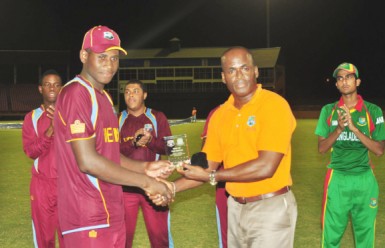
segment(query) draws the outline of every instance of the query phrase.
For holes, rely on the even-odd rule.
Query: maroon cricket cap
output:
[[[92,28],[85,34],[82,46],[83,50],[89,49],[96,53],[102,53],[106,51],[114,50],[118,50],[122,52],[127,55],[126,50],[121,47],[121,42],[119,37],[117,33],[108,27],[106,26],[96,26]]]

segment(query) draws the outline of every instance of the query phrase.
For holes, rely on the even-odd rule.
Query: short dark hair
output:
[[[50,70],[46,70],[40,77],[39,81],[39,85],[42,85],[43,81],[43,78],[48,75],[55,75],[59,77],[62,82],[62,79],[60,75],[57,71],[53,69],[48,69]]]
[[[140,80],[136,79],[132,79],[127,82],[126,86],[130,84],[138,84],[143,91],[143,92],[147,92],[147,88],[145,84]]]

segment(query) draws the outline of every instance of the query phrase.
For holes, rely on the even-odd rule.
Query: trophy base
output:
[[[181,161],[171,161],[172,165],[171,164],[172,168],[173,168],[177,170],[183,170],[183,163],[188,164],[190,164],[191,163],[189,159]]]

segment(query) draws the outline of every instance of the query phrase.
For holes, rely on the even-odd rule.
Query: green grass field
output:
[[[1,159],[0,172],[0,247],[33,247],[31,229],[29,198],[29,188],[31,161],[23,154],[21,140],[21,130],[6,130],[0,129],[0,155]],[[314,133],[316,120],[298,120],[292,144],[293,148],[292,174],[294,182],[293,188],[298,204],[298,217],[295,241],[295,247],[301,248],[316,247],[320,246],[320,214],[325,166],[329,159],[329,155],[319,155],[317,151],[317,139]],[[214,199],[214,189],[208,183],[198,188],[177,194],[176,200],[171,206],[171,226],[175,247],[180,248],[204,248],[218,247],[216,229]],[[204,122],[199,122],[172,126],[173,134],[187,133],[191,153],[199,151],[201,143],[200,136]],[[376,247],[385,247],[385,213],[381,203],[384,195],[380,194],[379,204],[380,206],[377,218],[376,237]],[[150,247],[143,221],[140,216],[134,243],[134,247],[143,248]],[[375,170],[380,187],[380,193],[385,187],[385,157],[379,158],[372,156],[375,165],[377,166]],[[346,231],[341,248],[347,248],[354,247],[350,225]],[[172,179],[176,178],[179,174],[173,173]]]

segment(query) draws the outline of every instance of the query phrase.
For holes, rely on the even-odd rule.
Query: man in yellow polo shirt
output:
[[[297,205],[293,194],[290,188],[292,181],[290,172],[291,164],[291,138],[296,125],[296,121],[286,100],[277,94],[264,89],[257,82],[258,70],[250,51],[243,47],[233,47],[224,52],[221,58],[222,68],[222,79],[231,93],[227,101],[219,107],[210,120],[206,141],[203,151],[207,154],[209,169],[203,169],[197,166],[184,165],[184,171],[178,171],[186,178],[176,181],[175,187],[177,192],[199,185],[203,182],[210,182],[213,186],[219,181],[226,181],[226,189],[230,195],[228,199],[228,247],[267,247],[272,248],[293,247],[295,226],[297,217]],[[224,163],[224,170],[216,171],[220,162]]]

